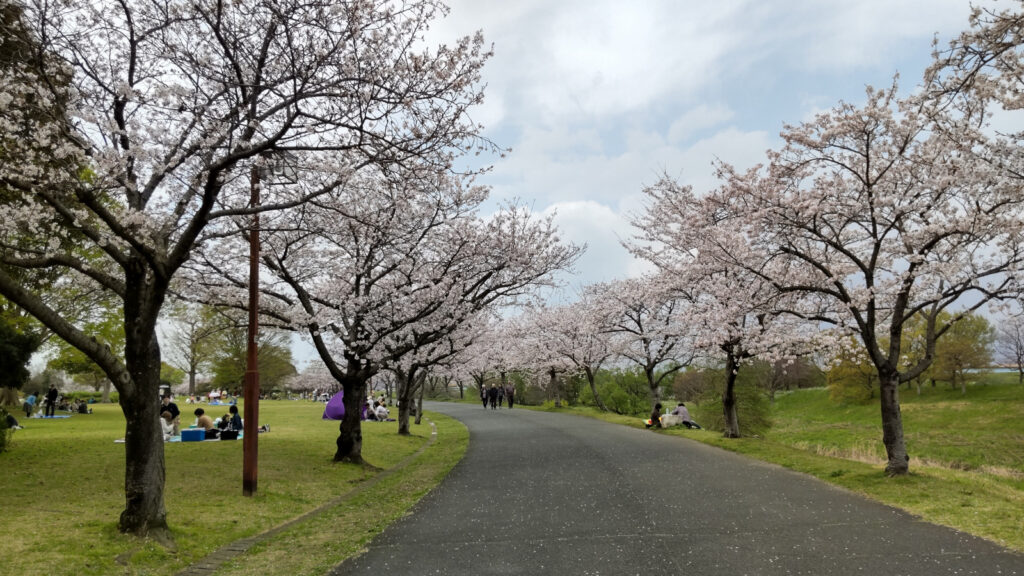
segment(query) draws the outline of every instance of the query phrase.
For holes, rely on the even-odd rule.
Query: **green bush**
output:
[[[606,406],[609,410],[621,415],[637,415],[649,413],[649,406],[646,398],[642,398],[628,392],[620,386],[615,380],[605,383],[599,387],[598,391]]]
[[[763,390],[750,383],[738,383],[735,387],[736,404],[740,433],[743,437],[762,436],[771,428],[771,406]],[[700,425],[707,429],[721,432],[725,430],[724,413],[722,401],[724,385],[707,391],[702,397],[698,406],[691,410],[691,414]]]

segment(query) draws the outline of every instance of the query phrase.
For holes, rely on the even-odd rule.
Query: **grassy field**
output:
[[[947,387],[925,388],[919,397],[914,390],[901,390],[901,401],[907,445],[911,458],[911,475],[888,479],[884,474],[884,457],[878,404],[842,407],[831,402],[825,389],[800,390],[779,395],[773,409],[774,426],[764,438],[725,439],[717,432],[677,428],[657,433],[683,436],[799,471],[912,513],[927,521],[949,526],[1024,552],[1024,386],[1016,385],[1016,379],[996,375],[982,384],[969,385],[966,396]],[[642,418],[602,413],[592,408],[575,407],[556,410],[581,414],[624,425],[642,427]],[[702,410],[718,408],[701,406],[692,411],[697,419]]]
[[[1024,386],[1000,382],[999,375],[989,380],[990,384],[969,386],[967,395],[946,386],[924,387],[920,396],[913,390],[902,389],[900,395],[907,448],[913,459],[911,464],[930,465],[962,470],[975,470],[1024,480]],[[879,440],[880,414],[878,404],[850,406],[838,406],[829,400],[824,390],[801,390],[778,396],[770,439],[791,446],[826,454],[873,463],[884,463],[885,451]]]
[[[10,451],[0,455],[0,566],[9,574],[173,574],[225,544],[263,531],[317,507],[402,461],[425,445],[430,435],[429,425],[414,426],[412,437],[398,437],[396,424],[364,424],[364,456],[372,467],[331,463],[338,423],[321,420],[322,405],[306,402],[268,401],[260,403],[261,422],[271,424],[272,432],[260,436],[258,496],[248,499],[241,495],[242,443],[238,442],[165,443],[167,476],[165,500],[176,546],[173,550],[117,533],[116,520],[124,504],[123,486],[124,460],[123,446],[113,441],[124,436],[124,419],[117,405],[95,405],[94,414],[54,420],[25,420],[26,428],[15,433]],[[374,515],[364,518],[352,513],[352,502],[324,512],[327,524],[308,537],[315,538],[321,564],[309,568],[278,561],[272,570],[264,563],[258,574],[316,574],[352,553],[415,502],[422,493],[438,483],[464,452],[469,435],[461,424],[440,415],[429,415],[438,425],[440,440],[418,457],[416,463],[357,496],[367,510],[366,500],[373,501]],[[288,530],[289,547],[302,546],[305,523]],[[261,546],[260,556],[273,553],[275,539]],[[320,539],[330,539],[330,545],[321,550]]]

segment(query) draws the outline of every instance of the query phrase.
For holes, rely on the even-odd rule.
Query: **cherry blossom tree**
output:
[[[668,279],[660,275],[648,275],[643,277],[593,285],[587,288],[586,295],[600,311],[602,331],[610,336],[612,348],[616,354],[638,365],[644,373],[649,388],[652,407],[661,400],[660,386],[665,379],[691,363],[695,356],[693,332],[685,317],[687,308],[683,300],[675,294]]]
[[[1009,363],[1014,366],[1018,374],[1018,384],[1024,384],[1024,317],[1015,315],[1001,318],[997,325],[997,336],[996,347],[1003,361]]]
[[[980,160],[944,131],[935,131],[935,112],[916,101],[899,101],[895,86],[885,90],[868,89],[865,105],[842,104],[804,124],[786,127],[782,135],[786,146],[769,153],[770,166],[742,173],[723,167],[724,188],[731,204],[748,216],[736,221],[753,246],[733,263],[772,283],[778,291],[804,294],[801,316],[857,334],[880,378],[883,439],[888,457],[887,474],[906,474],[909,468],[898,395],[899,385],[924,372],[934,359],[935,341],[970,312],[997,300],[1019,295],[1017,272],[1024,256],[1022,244],[1021,194],[994,165]],[[924,351],[916,365],[900,366],[902,335],[907,324],[919,318],[923,323]],[[950,312],[948,323],[939,318],[943,311]]]
[[[263,262],[270,274],[264,286],[266,312],[308,333],[321,358],[345,391],[346,417],[342,420],[334,460],[361,462],[362,437],[358,406],[370,378],[386,367],[407,372],[420,358],[416,357],[455,334],[458,328],[489,308],[510,302],[552,282],[552,274],[573,264],[580,249],[560,243],[550,218],[539,220],[519,205],[507,206],[485,220],[475,215],[488,190],[467,184],[449,174],[416,166],[409,170],[381,170],[351,180],[311,203],[277,214],[265,239]],[[217,268],[228,288],[242,288],[246,283],[243,269]],[[227,243],[201,256],[214,267],[224,254],[244,247]],[[198,274],[197,281],[210,282],[209,274]]]
[[[535,335],[539,345],[536,353],[555,356],[549,363],[559,360],[564,369],[582,373],[586,378],[597,406],[604,411],[608,411],[596,389],[595,378],[602,365],[614,356],[610,338],[601,323],[603,317],[591,293],[585,293],[575,302],[561,306],[536,308],[527,313],[531,332]]]
[[[408,352],[394,349],[391,341],[386,344],[385,359],[382,363],[383,367],[394,373],[397,383],[396,393],[398,404],[398,434],[403,435],[411,434],[409,420],[412,407],[418,392],[420,399],[419,405],[422,406],[422,393],[427,377],[433,369],[445,367],[457,358],[460,352],[466,350],[481,334],[480,327],[480,316],[487,316],[485,310],[459,323],[447,323],[435,326],[433,331],[418,331],[414,337],[415,347]],[[420,411],[417,411],[417,424],[419,421]]]
[[[662,271],[662,280],[687,305],[686,321],[693,332],[693,347],[696,354],[716,359],[724,355],[725,388],[723,393],[724,435],[731,438],[740,438],[740,425],[736,408],[735,384],[742,366],[754,358],[770,361],[789,360],[799,352],[809,353],[811,341],[824,344],[816,326],[786,312],[795,308],[796,292],[782,293],[769,280],[733,263],[737,260],[751,262],[757,259],[741,229],[730,224],[746,216],[731,205],[728,190],[713,191],[699,198],[689,188],[665,176],[655,184],[644,189],[648,202],[646,210],[634,218],[634,227],[641,232],[627,246],[636,254],[652,262]]]
[[[412,160],[444,170],[467,146],[484,145],[466,111],[481,100],[480,69],[489,55],[479,34],[431,50],[421,40],[430,22],[447,11],[438,1],[240,1],[199,0],[74,2],[26,1],[20,24],[2,28],[32,41],[21,44],[27,53],[0,71],[0,157],[0,187],[6,190],[0,216],[0,292],[100,366],[116,386],[126,419],[126,503],[119,522],[121,531],[167,539],[163,449],[157,413],[160,359],[156,322],[172,281],[198,244],[234,230],[232,217],[297,205],[347,180],[367,165],[401,165]],[[122,300],[126,342],[123,360],[46,302],[45,289],[28,290],[15,280],[16,269],[58,270],[70,282],[87,283]],[[302,164],[318,166],[318,177],[269,190],[260,209],[249,207],[249,176],[266,154],[292,152]]]

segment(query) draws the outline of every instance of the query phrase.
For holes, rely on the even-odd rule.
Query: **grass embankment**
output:
[[[261,422],[271,424],[272,432],[260,436],[258,495],[250,499],[241,495],[242,442],[165,443],[166,481],[165,501],[176,550],[117,533],[115,522],[124,505],[124,446],[113,442],[124,435],[124,419],[117,405],[95,405],[93,415],[77,415],[68,419],[23,421],[27,428],[16,432],[10,452],[0,454],[0,561],[5,573],[62,575],[113,574],[174,574],[230,542],[258,534],[317,507],[371,479],[418,451],[430,439],[430,425],[414,426],[412,437],[398,437],[395,424],[365,423],[363,455],[371,467],[332,463],[338,423],[320,420],[322,405],[308,402],[268,401],[260,403]],[[469,434],[461,424],[442,415],[428,414],[438,427],[439,439],[407,467],[335,507],[268,540],[217,573],[274,575],[319,574],[358,550],[443,478],[465,451]],[[181,404],[184,422],[191,421],[191,408]]]
[[[826,389],[800,390],[778,396],[773,409],[774,426],[764,438],[725,439],[716,431],[675,429],[660,432],[682,436],[799,471],[909,512],[929,522],[946,525],[1024,552],[1024,386],[1003,382],[999,375],[969,387],[966,395],[947,387],[925,388],[919,397],[914,390],[901,390],[901,402],[907,447],[911,457],[911,475],[888,479],[884,474],[885,453],[881,440],[880,412],[877,403],[861,406],[839,406],[830,401]],[[629,426],[642,427],[642,418],[600,413],[592,408],[565,409]],[[701,411],[716,408],[703,406],[692,410],[698,420]]]

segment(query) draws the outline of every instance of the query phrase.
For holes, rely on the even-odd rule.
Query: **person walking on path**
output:
[[[45,415],[49,417],[53,417],[56,408],[59,392],[54,384],[51,383],[45,397],[46,401],[46,410]]]
[[[511,409],[513,408],[515,393],[515,388],[512,384],[506,387],[506,395],[508,402],[508,408]]]
[[[485,385],[481,384],[480,387],[480,396],[482,403],[483,407],[486,409],[488,405],[488,396],[487,389]]]
[[[504,387],[499,385],[497,386],[498,402],[498,406],[499,408],[503,407],[504,403],[505,395]]]
[[[487,396],[490,407],[494,411],[497,407],[497,403],[498,393],[497,389],[493,383],[487,391]]]

